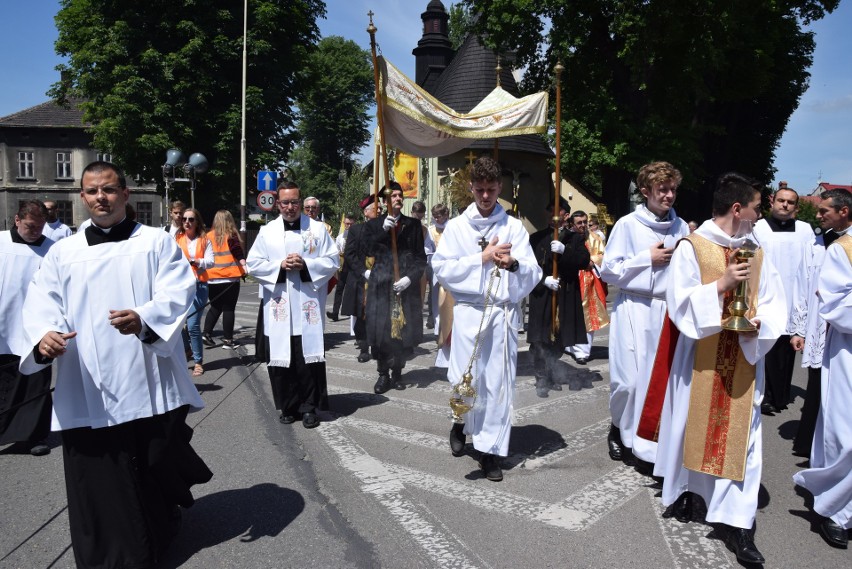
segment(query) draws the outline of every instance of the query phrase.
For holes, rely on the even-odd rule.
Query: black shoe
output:
[[[820,532],[829,545],[846,550],[848,546],[848,535],[847,530],[843,528],[829,518],[824,518],[820,525]]]
[[[297,421],[298,419],[296,415],[290,414],[281,413],[279,418],[279,422],[283,424],[291,424]]]
[[[303,426],[307,429],[311,429],[317,427],[320,423],[320,419],[314,412],[308,412],[303,414],[302,420]]]
[[[579,365],[587,365],[588,361],[588,358],[575,358],[575,363]]]
[[[339,319],[338,315],[333,313],[334,312],[327,311],[326,314],[329,319],[336,322],[336,321],[340,320]]]
[[[610,458],[615,461],[622,461],[624,456],[624,451],[622,443],[620,439],[620,432],[618,428],[611,424],[607,439],[608,445],[608,450]]]
[[[379,375],[379,376],[374,386],[374,393],[378,394],[382,394],[388,391],[393,385],[390,377],[387,373],[383,373]]]
[[[202,336],[202,341],[205,346],[210,347],[214,347],[216,344],[210,333],[204,333]]]
[[[370,353],[365,351],[363,351],[358,354],[357,361],[360,363],[364,363],[370,361],[371,357]]]
[[[535,384],[535,388],[537,396],[543,398],[547,398],[549,393],[548,384],[547,379],[543,376],[539,377],[536,377]]]
[[[480,456],[479,465],[482,470],[484,475],[488,480],[496,482],[503,480],[503,474],[499,464],[499,458],[494,455],[485,453]]]
[[[454,423],[451,429],[450,436],[449,435],[451,453],[455,457],[463,456],[466,442],[466,436],[463,431],[464,427],[464,423]]]
[[[430,319],[426,321],[426,328],[433,329],[435,326],[434,320]]]
[[[223,339],[223,345],[222,347],[226,349],[236,349],[236,348],[238,344],[232,339]]]
[[[401,382],[401,370],[393,370],[391,374],[391,385],[398,390],[403,390],[404,386]]]
[[[692,517],[693,506],[692,493],[687,491],[680,495],[674,503],[670,505],[662,515],[663,518],[673,518],[682,523],[687,523],[691,521]]]
[[[557,391],[561,391],[562,389],[562,385],[556,380],[551,376],[549,379],[549,383],[548,385],[551,390]]]
[[[649,476],[649,477],[653,475],[654,463],[648,462],[641,459],[640,460],[637,456],[636,460],[636,464],[635,468],[637,472],[645,476]]]
[[[778,410],[774,405],[766,401],[761,403],[761,414],[767,415],[771,415],[777,412]]]
[[[730,527],[725,542],[728,549],[735,553],[738,560],[743,563],[756,564],[762,564],[766,562],[764,558],[755,545],[750,531],[745,529]]]
[[[29,453],[33,456],[43,456],[49,454],[51,451],[50,447],[45,444],[40,442],[35,444],[30,448]]]

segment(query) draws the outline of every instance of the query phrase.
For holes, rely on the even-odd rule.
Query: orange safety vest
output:
[[[242,267],[234,257],[229,248],[227,239],[223,239],[221,247],[217,246],[214,231],[209,231],[207,235],[213,249],[214,261],[214,265],[206,271],[209,279],[238,278],[244,276],[244,271]]]
[[[207,241],[207,237],[205,235],[201,235],[196,240],[196,244],[195,259],[203,259]],[[187,259],[189,259],[188,248],[188,239],[185,233],[181,232],[176,237],[178,243]],[[208,272],[207,270],[202,270],[193,265],[191,267],[196,277],[197,281],[206,283],[209,279]]]

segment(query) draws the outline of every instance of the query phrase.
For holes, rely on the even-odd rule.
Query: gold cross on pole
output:
[[[476,157],[475,154],[470,150],[466,157],[469,163],[471,165]]]

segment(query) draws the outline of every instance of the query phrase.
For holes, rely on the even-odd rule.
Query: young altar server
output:
[[[695,232],[680,242],[672,257],[666,297],[669,317],[679,330],[661,421],[657,467],[664,477],[662,504],[672,507],[666,514],[685,522],[691,518],[692,492],[701,496],[707,504],[706,522],[728,525],[726,543],[742,563],[761,563],[765,560],[756,547],[751,532],[755,520],[762,467],[762,439],[760,405],[763,396],[764,378],[762,358],[784,331],[787,322],[786,301],[780,276],[759,248],[750,261],[738,262],[734,256],[739,247],[749,247],[748,239],[736,238],[741,221],[754,222],[760,217],[760,193],[753,181],[734,172],[721,176],[713,199],[713,219],[703,223]],[[748,281],[746,297],[749,311],[746,315],[757,329],[752,332],[736,332],[721,329],[735,290],[742,281]]]
[[[498,459],[508,454],[517,360],[518,332],[521,322],[518,306],[540,280],[542,274],[529,243],[529,235],[520,221],[509,216],[497,200],[502,188],[502,172],[498,163],[490,157],[479,157],[472,166],[471,186],[474,202],[459,216],[449,221],[432,260],[434,274],[440,284],[452,294],[455,300],[448,378],[454,386],[460,382],[473,355],[471,372],[478,395],[473,409],[465,414],[465,424],[453,424],[450,436],[451,453],[455,456],[463,455],[467,434],[472,436],[474,449],[482,453],[478,464],[490,481],[502,481],[503,475]],[[480,341],[477,346],[476,338],[481,329]]]

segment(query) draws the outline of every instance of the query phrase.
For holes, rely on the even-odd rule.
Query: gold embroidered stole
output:
[[[847,255],[847,256],[852,264],[852,235],[849,234],[851,233],[847,233],[842,236],[836,239],[834,243],[838,244],[843,248]]]
[[[755,366],[746,361],[740,349],[737,333],[725,330],[697,342],[693,369],[689,407],[684,443],[684,468],[736,481],[742,481],[744,477],[753,406]],[[708,284],[720,279],[726,268],[731,251],[693,233],[685,238],[693,246],[700,269],[702,284]],[[748,292],[749,318],[753,318],[756,312],[763,252],[759,249],[751,262]],[[728,306],[734,291],[730,291],[723,296],[723,320],[728,314]]]
[[[580,288],[586,331],[591,332],[601,329],[609,324],[609,319],[606,308],[606,294],[603,283],[593,271],[587,270],[579,270],[579,277]],[[590,253],[592,261],[599,265],[602,261],[604,250],[604,243],[596,234],[590,233],[585,244]]]

